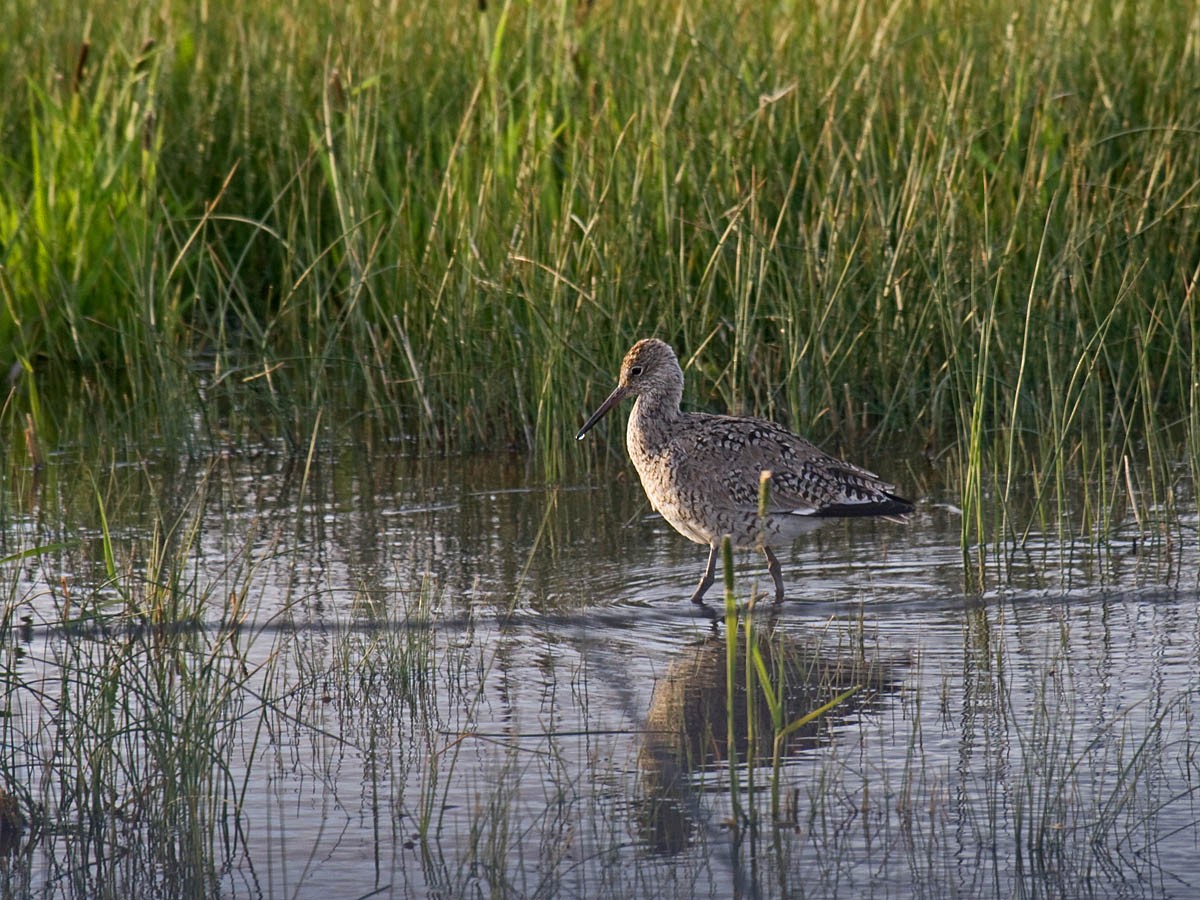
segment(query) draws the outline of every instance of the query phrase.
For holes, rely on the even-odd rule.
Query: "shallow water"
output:
[[[1200,742],[1191,711],[1200,676],[1196,519],[1163,530],[1126,528],[1100,545],[1032,534],[1020,549],[972,548],[965,561],[985,574],[986,592],[969,591],[955,513],[926,500],[910,523],[834,523],[781,555],[789,597],[783,606],[763,602],[731,633],[714,586],[711,617],[687,603],[706,555],[651,514],[629,469],[559,488],[536,483],[520,460],[400,460],[386,448],[321,452],[307,465],[265,453],[116,466],[99,479],[58,458],[39,484],[9,484],[2,556],[41,546],[45,552],[3,564],[9,590],[4,789],[25,801],[31,820],[2,873],[10,888],[41,896],[151,895],[292,896],[1188,896],[1200,890],[1196,788],[1200,783]],[[770,584],[759,558],[736,556],[740,598]],[[770,697],[784,726],[829,703],[828,712],[793,729],[775,745]],[[746,665],[749,641],[763,665]]]

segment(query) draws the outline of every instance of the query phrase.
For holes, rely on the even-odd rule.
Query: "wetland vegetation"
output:
[[[0,411],[0,576],[5,641],[0,649],[0,881],[7,896],[88,896],[1186,896],[1200,887],[1194,856],[1200,760],[1193,710],[1200,669],[1196,480],[1199,464],[1200,12],[1184,3],[587,2],[158,4],[15,1],[4,8],[0,132],[0,341],[7,375]],[[911,526],[830,527],[794,548],[787,605],[756,604],[748,565],[717,628],[683,608],[701,559],[645,512],[612,422],[607,441],[572,441],[634,340],[651,334],[679,350],[691,408],[766,414],[879,472],[921,501]]]

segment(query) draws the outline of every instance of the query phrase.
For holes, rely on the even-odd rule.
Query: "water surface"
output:
[[[7,490],[4,556],[41,546],[45,551],[4,563],[8,620],[4,780],[32,813],[3,874],[10,888],[41,896],[153,895],[288,896],[1189,896],[1200,889],[1196,796],[1200,756],[1191,707],[1200,676],[1195,518],[1160,529],[1126,527],[1099,541],[1031,533],[1020,546],[971,548],[965,562],[985,575],[985,591],[970,589],[955,512],[926,497],[910,524],[834,523],[782,554],[788,602],[759,604],[731,631],[715,586],[710,617],[687,603],[706,556],[650,512],[628,468],[554,487],[539,483],[521,458],[410,461],[383,448],[322,451],[309,464],[263,451],[196,460],[135,461],[95,475],[60,457],[39,480],[16,477]],[[770,585],[760,558],[737,555],[739,602]]]

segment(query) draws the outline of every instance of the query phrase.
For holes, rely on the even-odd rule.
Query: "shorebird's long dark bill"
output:
[[[615,406],[628,395],[630,391],[627,387],[619,385],[606,399],[585,423],[576,436],[576,440],[581,440],[589,430]]]

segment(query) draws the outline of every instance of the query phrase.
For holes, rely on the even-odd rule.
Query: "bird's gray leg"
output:
[[[784,598],[784,592],[780,562],[769,547],[764,545],[763,551],[768,563],[768,570],[773,579],[776,591],[775,602],[781,602]]]
[[[715,568],[718,551],[717,545],[715,543],[710,546],[710,551],[705,571],[700,583],[691,598],[692,603],[700,604],[703,603],[703,596],[715,579]]]

